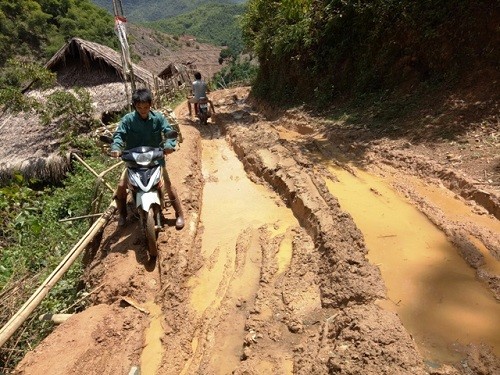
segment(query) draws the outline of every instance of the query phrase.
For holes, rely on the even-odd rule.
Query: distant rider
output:
[[[157,147],[162,146],[165,156],[175,151],[177,139],[168,139],[164,140],[162,136],[173,130],[167,119],[159,112],[151,111],[152,97],[151,90],[144,88],[136,90],[132,96],[132,102],[135,110],[123,116],[113,136],[113,142],[111,145],[111,157],[119,158],[123,150],[143,146]],[[176,228],[181,230],[184,226],[184,218],[180,200],[176,191],[172,185],[166,168],[165,161],[162,159],[162,176],[164,183],[163,185],[169,198],[176,213]],[[114,197],[115,198],[119,214],[119,225],[123,226],[126,221],[127,213],[126,204],[128,179],[126,170],[124,170],[119,181]],[[162,191],[164,197],[166,192]]]
[[[195,115],[197,111],[196,109],[199,99],[204,97],[208,99],[207,94],[208,91],[206,82],[202,78],[201,72],[195,72],[194,75],[195,79],[192,83],[192,96],[188,98],[188,104],[189,116],[192,116],[192,109],[191,104],[195,104]],[[215,112],[214,107],[212,101],[208,100],[211,106],[212,112]]]

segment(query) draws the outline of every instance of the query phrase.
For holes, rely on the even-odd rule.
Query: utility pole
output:
[[[112,0],[115,20],[115,31],[117,35],[120,42],[123,73],[125,82],[125,89],[128,101],[130,106],[129,94],[127,88],[127,77],[130,77],[131,89],[132,93],[136,89],[134,72],[130,56],[130,50],[127,38],[126,29],[126,19],[123,13],[123,9],[121,0]]]

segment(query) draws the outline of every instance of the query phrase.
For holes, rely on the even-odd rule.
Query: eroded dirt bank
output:
[[[131,368],[140,368],[142,374],[474,374],[493,374],[499,370],[499,358],[488,349],[479,345],[470,346],[458,363],[428,363],[396,313],[384,309],[376,302],[386,298],[386,289],[378,267],[367,260],[368,252],[363,234],[329,190],[325,178],[334,178],[321,161],[326,157],[348,168],[339,145],[320,124],[314,127],[312,119],[301,113],[287,113],[277,119],[267,120],[247,99],[247,88],[215,92],[212,97],[217,109],[214,123],[201,130],[195,120],[186,118],[184,106],[177,110],[184,138],[180,150],[169,158],[171,176],[181,196],[187,216],[187,227],[181,231],[174,230],[172,212],[167,213],[168,225],[160,237],[160,256],[154,264],[148,260],[133,217],[127,227],[118,229],[115,221],[106,229],[99,247],[90,251],[92,260],[87,266],[86,281],[94,306],[68,320],[22,361],[16,370],[17,374],[39,374],[49,370],[51,374],[90,373],[128,374]],[[496,263],[499,257],[498,232],[486,230],[473,215],[466,220],[450,220],[444,209],[421,194],[404,177],[401,171],[431,171],[432,162],[426,168],[423,159],[410,153],[397,157],[379,142],[363,160],[374,173],[390,175],[398,182],[395,187],[402,192],[456,243],[491,293],[498,298],[498,273],[485,266],[484,256],[468,237],[470,233],[480,239]],[[429,175],[456,189],[455,195],[471,198],[489,196],[486,200],[468,201],[479,214],[493,216],[498,208],[498,193],[480,189],[456,171],[445,173],[435,165],[436,172]]]

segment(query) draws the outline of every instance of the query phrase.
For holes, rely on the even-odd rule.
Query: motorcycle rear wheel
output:
[[[158,255],[157,240],[157,236],[155,222],[155,213],[153,207],[150,207],[149,211],[148,211],[145,223],[145,233],[148,249],[149,254],[151,257],[155,257]]]

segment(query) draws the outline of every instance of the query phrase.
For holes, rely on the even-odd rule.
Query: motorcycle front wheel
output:
[[[158,255],[157,240],[157,236],[155,222],[155,213],[153,207],[150,207],[145,222],[145,234],[149,253],[151,257],[155,257]]]
[[[200,124],[203,125],[207,125],[207,123],[208,117],[206,113],[202,112],[200,112],[199,115]]]

